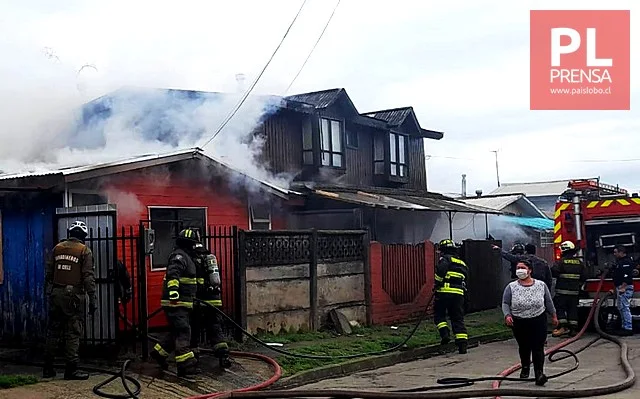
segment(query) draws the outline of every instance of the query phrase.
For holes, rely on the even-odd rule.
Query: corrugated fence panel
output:
[[[415,299],[426,282],[425,255],[424,243],[415,245],[407,244],[391,244],[382,246],[382,280],[383,288],[396,305],[410,303]]]

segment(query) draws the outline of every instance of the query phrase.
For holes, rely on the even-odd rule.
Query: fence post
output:
[[[310,327],[312,331],[316,331],[318,322],[318,296],[317,292],[318,274],[317,265],[318,267],[318,256],[317,252],[318,232],[314,227],[311,231],[310,242],[310,251],[309,274],[309,284],[310,306]]]
[[[237,229],[237,226],[233,226],[234,244],[234,299],[235,307],[234,311],[236,321],[243,329],[247,330],[247,309],[246,286],[246,263],[245,258],[246,254],[245,247],[245,231]],[[244,342],[244,334],[239,329],[234,329],[234,339],[238,342]]]
[[[362,238],[363,252],[363,259],[364,281],[365,298],[366,310],[366,322],[367,326],[371,326],[373,323],[372,298],[372,278],[371,274],[370,253],[370,234],[368,228]]]
[[[141,340],[142,358],[145,362],[149,358],[148,335],[148,321],[147,287],[146,264],[146,255],[144,249],[144,226],[143,222],[140,222],[139,227],[139,231],[137,243],[138,267],[138,293],[139,305],[138,320],[140,324],[141,334]]]

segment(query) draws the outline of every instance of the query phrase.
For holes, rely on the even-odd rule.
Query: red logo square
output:
[[[530,15],[530,110],[630,110],[630,10],[531,10]]]

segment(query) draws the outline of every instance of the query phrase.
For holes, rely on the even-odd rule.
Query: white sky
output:
[[[640,86],[637,76],[639,32],[638,7],[630,1],[577,1],[469,0],[465,1],[405,0],[388,1],[342,0],[327,32],[289,94],[344,86],[360,112],[412,105],[423,127],[446,132],[443,141],[427,140],[429,188],[434,191],[459,193],[461,174],[466,173],[469,193],[480,187],[487,193],[496,187],[494,150],[499,149],[501,183],[596,176],[635,190],[640,188],[639,161],[614,161],[620,159],[640,159],[640,115],[638,111]],[[77,92],[75,72],[84,64],[94,64],[99,70],[85,69],[79,80],[87,88],[86,99],[123,84],[215,91],[235,90],[235,73],[245,73],[249,83],[268,59],[303,0],[237,1],[134,1],[0,1],[0,100],[26,103],[25,115],[54,107],[52,92]],[[529,9],[540,9],[631,9],[632,27],[631,49],[632,90],[631,111],[529,111]],[[282,95],[320,33],[336,2],[332,0],[310,0],[255,92]],[[24,137],[10,137],[5,126],[0,132],[3,146],[20,145]],[[43,48],[51,48],[56,57],[46,58]],[[606,160],[610,162],[583,162],[590,160]]]

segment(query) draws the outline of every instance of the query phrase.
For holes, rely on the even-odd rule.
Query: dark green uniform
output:
[[[197,270],[197,281],[198,285],[196,297],[208,304],[196,303],[194,307],[191,324],[192,328],[192,338],[191,345],[194,349],[198,347],[202,330],[206,332],[207,339],[213,348],[216,356],[222,359],[228,357],[228,346],[224,339],[221,323],[221,317],[218,312],[209,305],[220,308],[222,306],[221,285],[220,275],[216,257],[200,245],[199,255],[195,259]]]
[[[435,278],[434,322],[439,332],[443,344],[449,342],[450,338],[449,328],[446,320],[447,312],[451,321],[451,326],[455,337],[455,341],[459,348],[459,353],[466,353],[468,338],[467,331],[464,322],[465,309],[464,311],[466,288],[466,281],[468,274],[468,269],[464,261],[453,255],[445,254],[440,258],[436,267]]]
[[[82,241],[72,238],[61,242],[54,247],[52,257],[47,263],[45,278],[49,300],[49,319],[45,353],[45,363],[51,366],[62,337],[65,349],[64,353],[67,364],[66,377],[68,377],[76,371],[79,359],[78,353],[83,326],[83,304],[85,300],[85,294],[89,296],[90,307],[95,309],[95,281],[92,252]]]
[[[194,352],[190,349],[191,333],[190,320],[197,288],[196,265],[191,257],[185,250],[177,248],[170,255],[166,273],[164,280],[161,301],[161,305],[169,322],[170,334],[164,341],[155,345],[150,355],[166,370],[168,354],[175,350],[175,358],[178,374],[182,376],[193,372],[197,363]]]
[[[555,295],[555,304],[560,325],[558,329],[554,331],[554,335],[558,336],[568,332],[575,333],[578,326],[578,315],[579,295],[581,287],[586,279],[586,267],[580,258],[569,256],[563,258],[556,262],[551,271],[556,280]]]

